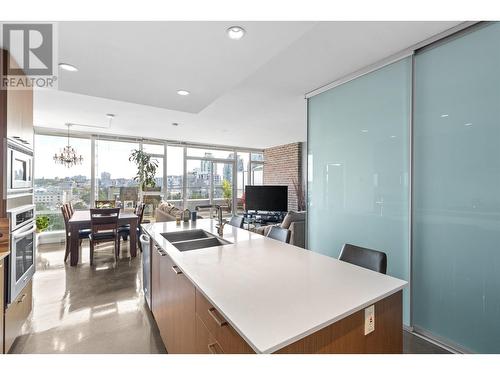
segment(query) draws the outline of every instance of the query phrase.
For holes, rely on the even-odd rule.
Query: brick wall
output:
[[[302,143],[293,143],[269,148],[264,150],[264,164],[263,173],[264,185],[288,185],[288,210],[297,210],[297,205],[298,201],[296,191],[294,185],[294,181],[302,181]]]

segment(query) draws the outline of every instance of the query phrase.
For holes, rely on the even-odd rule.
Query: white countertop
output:
[[[183,272],[218,310],[257,353],[272,353],[404,288],[407,282],[346,263],[330,257],[270,239],[249,231],[225,225],[223,238],[233,243],[228,245],[182,252],[178,250],[163,237],[161,233],[201,228],[216,235],[215,221],[208,219],[199,219],[194,223],[184,223],[166,222],[142,225],[145,229],[168,254]]]

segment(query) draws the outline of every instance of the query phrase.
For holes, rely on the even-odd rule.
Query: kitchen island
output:
[[[151,307],[168,353],[402,353],[402,290],[407,282],[349,264],[327,256],[290,245],[225,224],[222,237],[226,244],[180,252],[182,243],[166,239],[164,234],[178,232],[207,233],[218,239],[215,219],[200,219],[195,222],[177,224],[173,222],[146,224],[142,227],[151,239]],[[374,320],[371,327],[365,327],[365,308],[368,312],[374,305]]]

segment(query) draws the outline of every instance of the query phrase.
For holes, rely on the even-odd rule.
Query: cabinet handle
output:
[[[17,303],[22,303],[26,297],[26,294],[23,294],[19,300],[18,299]]]
[[[211,355],[212,354],[223,354],[223,352],[220,346],[216,341],[215,343],[209,344],[208,345],[208,349]]]
[[[182,274],[182,271],[175,265],[171,267],[173,268],[172,269],[177,275]]]
[[[165,251],[159,247],[157,246],[156,245],[156,249],[160,256],[165,256],[167,255]]]
[[[220,327],[227,325],[228,323],[225,319],[221,318],[218,317],[218,311],[213,307],[211,308],[209,308],[208,311],[209,314],[217,324]]]

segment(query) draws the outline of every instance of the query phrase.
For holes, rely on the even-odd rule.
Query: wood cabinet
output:
[[[174,354],[181,353],[195,353],[195,288],[165,252],[153,245],[152,254],[152,310],[162,338],[168,353]]]
[[[33,128],[33,90],[29,88],[25,89],[6,89],[6,99],[4,104],[6,111],[7,137],[31,149],[33,148],[34,131]],[[8,56],[8,52],[2,51],[7,56]]]
[[[5,313],[5,353],[8,353],[15,340],[19,335],[25,322],[26,322],[32,309],[32,280],[26,286],[19,294],[19,295],[8,307]]]
[[[160,270],[162,283],[162,286],[166,287],[164,305],[164,325],[166,329],[166,347],[168,352],[173,354],[186,353],[195,353],[195,288],[167,254],[161,260]]]
[[[5,89],[0,89],[0,155],[2,155],[2,161],[0,164],[0,175],[4,180],[7,175],[7,164],[4,156],[8,150],[5,150],[6,145],[5,138],[9,138],[18,144],[33,150],[34,137],[33,118],[33,91],[31,88],[14,90],[9,88]],[[0,217],[5,217],[7,208],[7,192],[3,191],[7,186],[6,182],[0,185]],[[0,60],[4,65],[10,58],[9,54],[6,50],[0,49]],[[6,65],[0,71],[0,79],[4,78],[3,72],[5,71]],[[20,204],[18,205],[32,203],[30,198],[28,202],[15,202]]]
[[[200,318],[196,315],[196,354],[224,354],[224,353],[220,345],[215,338],[204,324]]]
[[[3,338],[4,326],[4,276],[5,268],[3,259],[1,259],[0,262],[0,354],[4,353],[4,340]]]
[[[200,291],[196,290],[196,315],[198,319],[202,321],[205,326],[213,337],[212,341],[216,342],[217,346],[219,346],[222,352],[228,354],[236,354],[255,353],[246,342],[225,319],[219,310],[214,307],[202,294]]]

